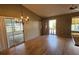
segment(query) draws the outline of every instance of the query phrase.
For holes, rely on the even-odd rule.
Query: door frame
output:
[[[3,21],[5,32],[7,44],[7,48],[10,48],[18,45],[26,41],[25,40],[24,28],[23,20],[22,20],[23,32],[23,42],[16,44],[12,45],[14,46],[8,47],[8,43],[7,34],[6,30],[5,21],[4,19],[6,19],[4,18],[8,16],[4,16],[3,17]],[[18,17],[8,17],[10,18],[17,18],[20,19]],[[14,35],[13,34],[13,36],[14,36]],[[13,39],[14,41],[14,38]]]
[[[54,30],[53,30],[53,33],[50,33],[50,28],[49,28],[49,35],[56,35],[56,32],[54,33]],[[52,20],[55,20],[56,21],[56,19],[50,19],[49,22]],[[55,22],[55,25],[56,25],[56,22]],[[50,26],[49,23],[48,24]],[[55,28],[56,29],[56,27]],[[56,30],[55,31],[56,31]]]

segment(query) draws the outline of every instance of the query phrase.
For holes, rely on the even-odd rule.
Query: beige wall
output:
[[[25,36],[26,40],[32,39],[38,36],[40,36],[40,22],[37,20],[38,21],[34,20],[32,22],[32,20],[28,22],[24,25],[25,31]]]
[[[21,8],[22,10],[24,18],[25,17],[29,16],[30,19],[29,20],[27,23],[25,21],[24,26],[24,30],[25,40],[33,39],[34,38],[38,36],[40,36],[40,22],[41,18],[27,9],[24,7],[20,5],[0,5],[0,16],[14,17],[20,17],[21,15]],[[3,35],[6,33],[2,34],[1,33],[1,29],[0,31],[0,43],[1,45],[1,40],[5,40],[3,39],[1,38],[4,37]],[[6,46],[6,44],[3,45]],[[2,25],[2,24],[1,23],[1,25]],[[3,31],[2,30],[2,32],[3,32]],[[1,35],[2,35],[3,36],[1,36]],[[2,44],[3,44],[3,43],[2,42]],[[1,47],[1,46],[0,45],[0,47]]]

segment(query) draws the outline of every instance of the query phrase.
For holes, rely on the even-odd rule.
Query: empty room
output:
[[[79,55],[79,4],[0,4],[0,55]]]

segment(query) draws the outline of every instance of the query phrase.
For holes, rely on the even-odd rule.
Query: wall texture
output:
[[[24,23],[24,27],[25,31],[24,30],[25,36],[26,41],[27,40],[32,39],[38,36],[40,36],[40,23],[37,19],[37,21],[35,20],[31,20],[25,24]]]
[[[67,15],[62,15],[64,16],[59,16],[55,19],[57,20],[56,27],[56,33],[58,36],[67,37],[71,37],[71,17]]]
[[[49,33],[49,20],[43,18],[41,21],[42,26],[41,29],[41,35],[48,35]]]
[[[42,19],[38,16],[37,15],[30,11],[29,10],[21,5],[11,5],[11,4],[10,5],[0,5],[0,16],[6,16],[6,17],[17,17],[20,18],[21,15],[21,12],[23,12],[23,15],[25,17],[29,16],[30,19],[29,19],[29,21],[24,23],[24,35],[25,35],[24,37],[25,37],[25,40],[29,40],[29,39],[35,38],[35,37],[40,36],[40,20]],[[4,37],[5,32],[4,34],[1,34],[1,32],[0,32],[0,36],[2,35],[2,37],[0,37],[0,40],[5,40],[1,38]],[[6,43],[3,45],[6,46]],[[0,41],[0,44],[1,44],[1,41]],[[2,24],[1,24],[2,25]],[[1,31],[1,30],[0,31]],[[2,31],[3,32],[3,31]],[[3,44],[3,43],[2,44]]]

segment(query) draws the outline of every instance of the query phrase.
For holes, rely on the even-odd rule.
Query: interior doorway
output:
[[[49,20],[49,35],[56,34],[56,19],[52,20]]]
[[[19,20],[21,20],[20,22],[17,22],[15,18],[11,18],[11,17],[4,17],[4,24],[5,24],[5,28],[6,28],[6,36],[7,36],[8,48],[10,48],[11,47],[21,43],[24,42],[24,33],[23,32],[24,29],[23,28],[22,20],[20,19]],[[18,18],[17,19],[18,19]]]

